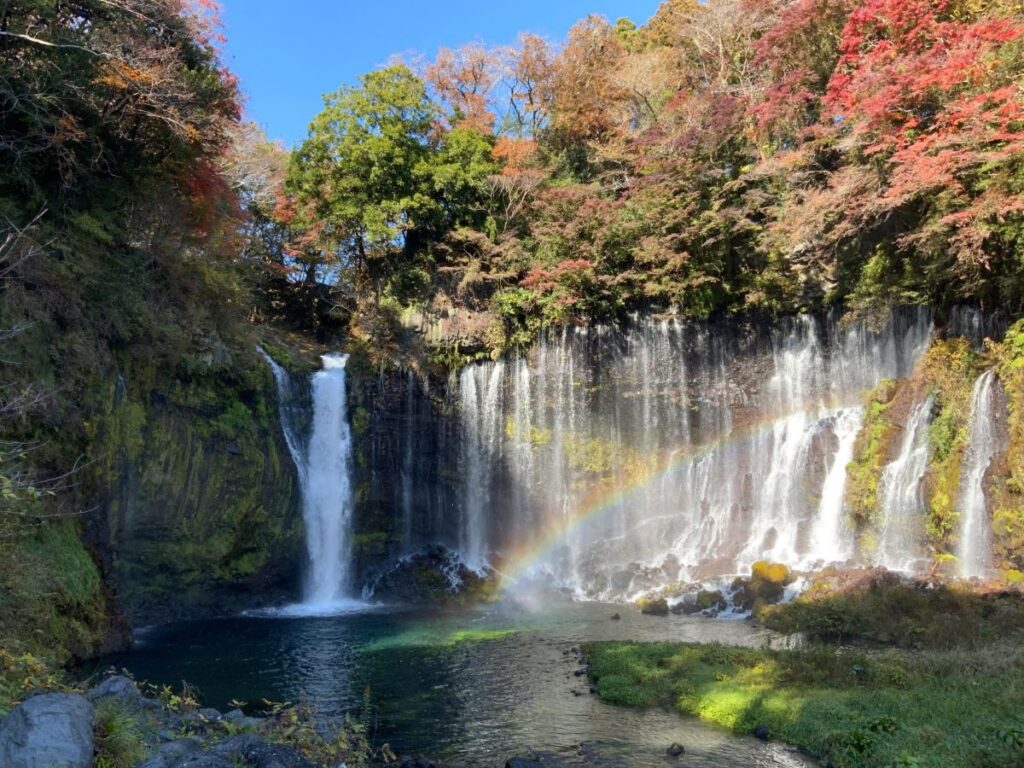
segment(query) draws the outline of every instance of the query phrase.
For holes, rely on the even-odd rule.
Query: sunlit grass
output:
[[[587,647],[594,681],[600,697],[612,703],[633,706],[666,705],[745,734],[765,725],[774,738],[805,749],[838,768],[887,768],[891,766],[927,766],[931,768],[1007,768],[1024,765],[1020,734],[1024,731],[1024,649],[1009,642],[983,651],[903,651],[852,652],[838,647],[785,651],[664,643],[603,643]]]

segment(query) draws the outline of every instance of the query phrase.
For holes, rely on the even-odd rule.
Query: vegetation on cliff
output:
[[[287,498],[290,473],[281,467],[266,395],[273,383],[255,356],[255,336],[246,319],[252,309],[246,260],[239,258],[252,222],[246,213],[259,182],[242,174],[230,151],[240,135],[238,86],[219,61],[216,7],[207,0],[85,0],[75,3],[37,0],[0,4],[0,223],[0,489],[0,555],[3,645],[18,654],[29,652],[59,664],[125,643],[126,632],[110,576],[121,566],[117,546],[129,520],[117,497],[208,494],[183,518],[146,521],[150,535],[166,534],[172,554],[148,562],[154,570],[168,564],[247,581],[262,565],[250,542],[262,532],[279,534],[261,521],[260,483],[271,482]],[[226,470],[234,446],[251,465],[246,479]],[[169,603],[184,596],[176,582],[162,593]],[[162,473],[162,482],[131,482],[145,474]]]

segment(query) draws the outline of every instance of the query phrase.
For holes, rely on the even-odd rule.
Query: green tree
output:
[[[440,238],[454,226],[481,224],[487,215],[483,207],[486,178],[498,169],[491,157],[491,140],[468,126],[445,132],[441,123],[441,111],[428,95],[426,85],[404,65],[394,65],[362,76],[359,87],[345,87],[325,98],[325,109],[312,121],[309,136],[292,157],[286,188],[294,201],[298,224],[314,232],[327,266],[316,278],[323,280],[333,267],[350,268],[370,276],[380,293],[383,280],[413,265],[429,243]]]

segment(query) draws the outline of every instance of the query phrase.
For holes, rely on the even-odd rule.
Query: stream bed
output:
[[[592,694],[574,649],[584,642],[607,640],[669,640],[761,646],[772,638],[743,621],[680,616],[644,616],[631,607],[546,600],[535,603],[510,601],[472,610],[449,611],[364,607],[330,615],[298,615],[292,610],[217,620],[177,623],[140,632],[134,651],[105,659],[103,665],[127,669],[140,680],[177,686],[184,680],[196,686],[205,705],[227,710],[232,700],[293,702],[303,695],[327,715],[360,714],[368,700],[372,705],[375,744],[389,743],[396,754],[423,754],[446,765],[503,767],[506,758],[535,751],[558,757],[563,765],[647,767],[796,768],[815,764],[782,745],[762,743],[662,709],[628,709],[605,704]],[[667,757],[664,750],[675,741],[685,746],[686,754],[679,761]]]

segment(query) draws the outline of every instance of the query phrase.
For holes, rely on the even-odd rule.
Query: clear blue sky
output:
[[[657,9],[659,0],[479,0],[245,0],[222,0],[227,39],[226,62],[239,77],[247,98],[247,117],[261,124],[272,138],[282,139],[288,146],[304,138],[310,118],[322,107],[322,95],[354,81],[359,75],[385,63],[394,54],[421,53],[433,56],[439,46],[454,47],[472,41],[498,45],[513,42],[520,31],[532,31],[559,42],[574,22],[593,12],[613,20],[626,15],[639,24],[647,20]]]

